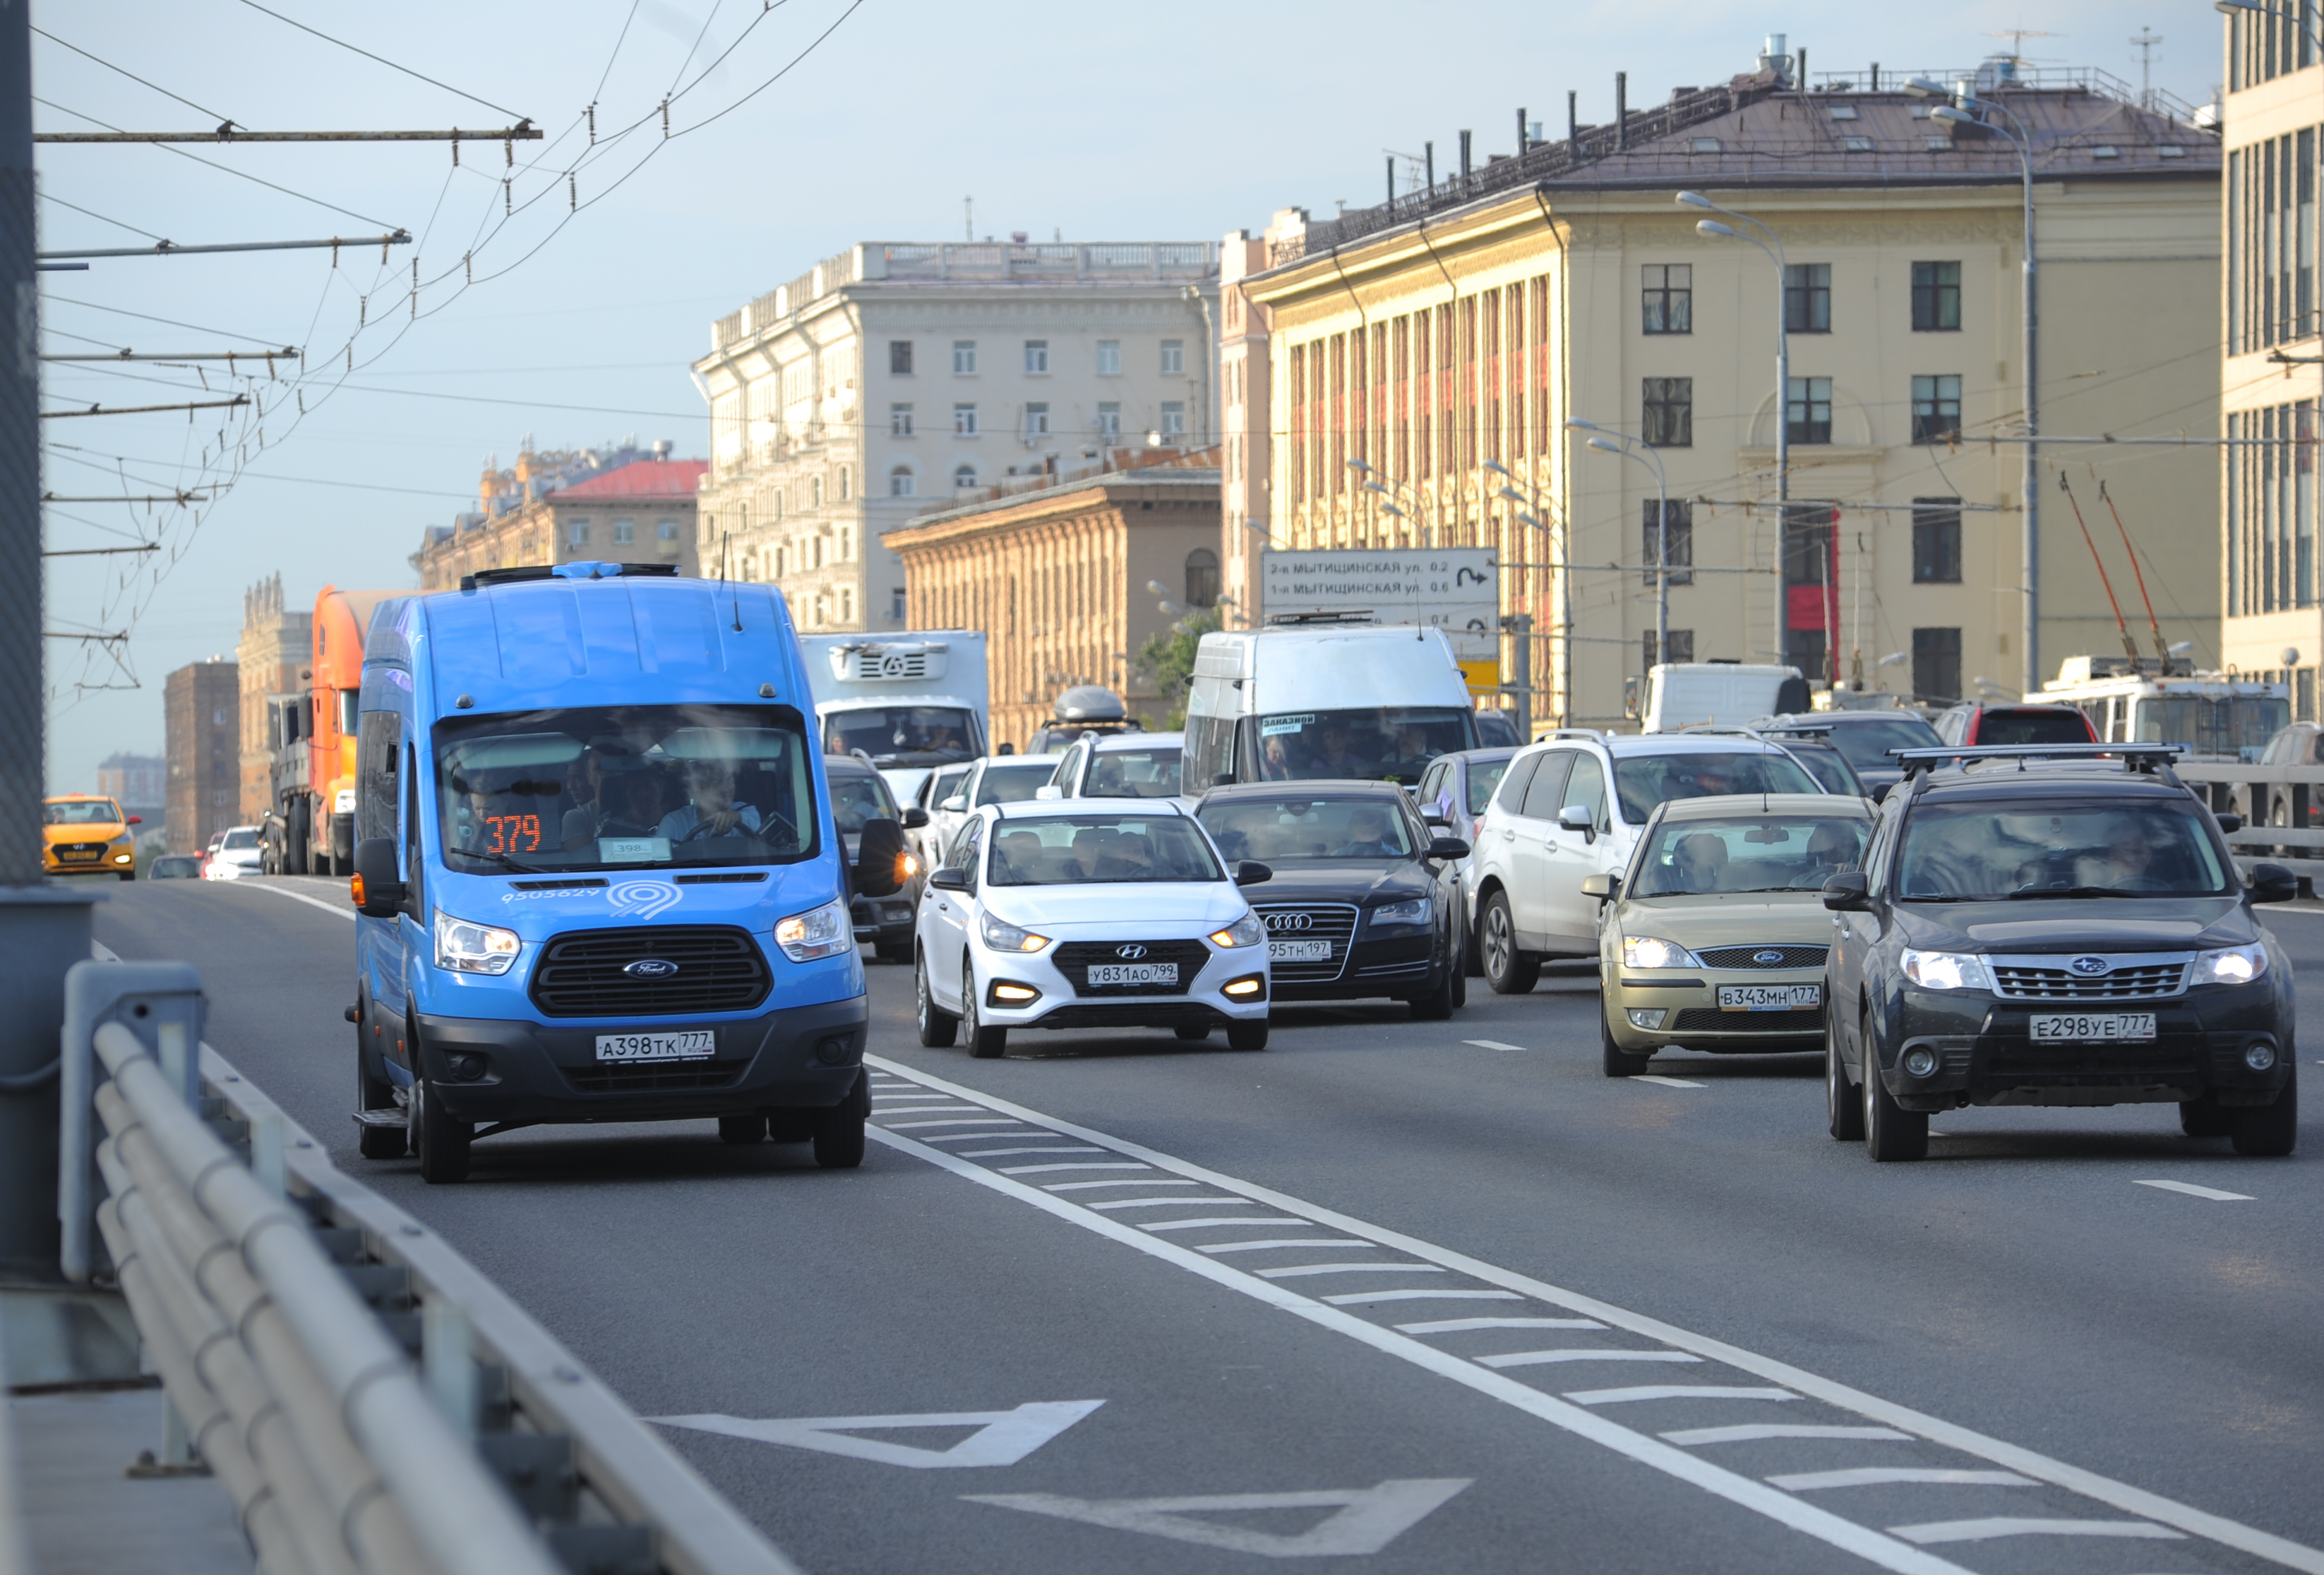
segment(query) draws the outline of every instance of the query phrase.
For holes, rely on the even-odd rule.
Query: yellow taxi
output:
[[[74,794],[49,797],[43,800],[43,870],[50,875],[113,873],[124,881],[135,879],[135,852],[130,827],[143,823],[142,817],[127,815],[111,797]]]

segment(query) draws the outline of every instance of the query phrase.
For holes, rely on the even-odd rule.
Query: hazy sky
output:
[[[2028,59],[2140,76],[2133,33],[2154,32],[2154,85],[2201,103],[2219,78],[2223,22],[2206,2],[1961,4],[1869,18],[1863,5],[1671,4],[1210,0],[1139,7],[884,0],[582,0],[371,5],[265,0],[271,11],[394,63],[371,60],[238,0],[39,0],[34,8],[36,126],[61,130],[497,128],[529,116],[548,137],[516,146],[513,173],[500,143],[408,144],[42,147],[43,250],[347,237],[408,228],[417,244],[329,251],[110,260],[43,277],[48,353],[211,352],[297,345],[309,359],[242,410],[47,420],[47,490],[117,498],[234,480],[210,508],[60,502],[47,520],[52,551],[162,540],[160,554],[50,559],[48,627],[132,634],[121,665],[50,641],[51,785],[85,791],[107,752],[161,751],[163,677],[182,664],[234,650],[245,587],[279,570],[292,606],[309,606],[320,586],[405,586],[422,530],[470,505],[484,457],[637,438],[705,454],[707,413],[687,373],[717,318],[855,241],[957,239],[972,197],[977,233],[1080,240],[1213,239],[1294,204],[1321,214],[1379,200],[1382,152],[1436,143],[1442,170],[1468,126],[1479,154],[1509,151],[1519,105],[1559,136],[1571,88],[1585,122],[1608,119],[1618,69],[1636,106],[1749,69],[1765,33],[1783,29],[1813,71],[1959,68],[2010,45],[1997,32],[2024,27]],[[45,407],[189,402],[236,392],[222,364],[207,370],[51,363]]]

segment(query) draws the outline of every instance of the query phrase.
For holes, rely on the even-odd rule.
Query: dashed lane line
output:
[[[1296,1217],[1255,1216],[1251,1217],[1203,1217],[1176,1220],[1139,1227],[1149,1231],[1163,1232],[1202,1228],[1253,1225],[1305,1224],[1310,1221]],[[1139,1200],[1134,1206],[1151,1206],[1166,1202],[1182,1205],[1208,1203],[1211,1200],[1181,1198],[1167,1200]]]
[[[1602,1329],[1606,1326],[1595,1320],[1501,1317],[1470,1318],[1418,1322],[1394,1325],[1397,1331],[1415,1335],[1423,1334],[1463,1332],[1490,1329]]]
[[[2252,1196],[2177,1181],[2162,1179],[2139,1179],[2133,1184],[2216,1202],[2258,1201]]]
[[[2204,1538],[2310,1575],[2324,1575],[2324,1552],[1915,1411],[1789,1364],[1176,1157],[873,1056],[880,1072],[914,1077],[920,1087],[1124,1156],[1122,1169],[1167,1174],[1028,1184],[1013,1178],[1019,1167],[991,1168],[875,1125],[876,1140],[1085,1230],[1358,1340],[1877,1564],[1913,1575],[1957,1575],[1960,1567],[1925,1552],[1914,1535],[1862,1524],[1690,1451],[1693,1446],[1764,1437],[1901,1438],[1935,1443],[2142,1518],[2132,1522],[2024,1519],[2023,1529],[1980,1535],[2067,1534],[2062,1526],[2156,1525]],[[1347,1309],[1420,1299],[1536,1301],[1753,1377],[1760,1385],[1659,1385],[1549,1393]],[[1202,1185],[1418,1259],[1406,1263],[1312,1263],[1249,1270],[1097,1211],[1063,1191]],[[1599,1408],[1654,1401],[1795,1402],[1805,1399],[1831,1406],[1882,1426],[1834,1433],[1685,1429],[1664,1438],[1636,1431]],[[1403,1275],[1451,1273],[1493,1288],[1386,1289]],[[1371,1283],[1329,1297],[1282,1281],[1361,1275]],[[2001,1522],[1933,1522],[1908,1528],[1932,1542],[1978,1539],[1937,1529]],[[1214,1208],[1226,1199],[1191,1197],[1176,1201]],[[2149,1535],[2148,1532],[2091,1532],[2091,1535]]]
[[[1057,1147],[1028,1147],[968,1151],[962,1151],[964,1157],[983,1158],[1030,1155],[1087,1153],[1105,1152],[1091,1145]]]
[[[1692,1089],[1706,1089],[1709,1085],[1702,1082],[1660,1074],[1637,1074],[1629,1078],[1631,1082],[1651,1083],[1667,1087]]]
[[[1660,1436],[1672,1442],[1690,1447],[1774,1440],[1853,1440],[1869,1441],[1914,1441],[1912,1435],[1890,1428],[1871,1426],[1794,1424],[1740,1424],[1678,1430],[1663,1432]]]
[[[1626,1362],[1698,1364],[1703,1359],[1690,1353],[1663,1350],[1591,1348],[1562,1349],[1514,1352],[1476,1358],[1480,1365],[1498,1369],[1510,1368],[1577,1362]]]
[[[2035,1480],[2014,1472],[1996,1470],[1873,1467],[1776,1475],[1766,1478],[1772,1484],[1794,1492],[1865,1486],[1911,1484],[2017,1487],[2037,1487]]]
[[[1462,1042],[1470,1045],[1500,1052],[1514,1053],[1525,1053],[1525,1047],[1514,1045],[1486,1039],[1468,1039]]]
[[[2032,1517],[1987,1517],[1976,1519],[1902,1525],[1888,1528],[1894,1534],[1918,1544],[1985,1541],[2004,1537],[2028,1535],[2059,1535],[2179,1541],[2184,1533],[2151,1522],[2074,1520]]]

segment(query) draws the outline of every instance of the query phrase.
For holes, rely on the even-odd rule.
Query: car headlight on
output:
[[[464,920],[438,910],[434,921],[435,961],[438,967],[456,972],[493,975],[506,974],[521,952],[521,939],[514,932]]]
[[[1387,925],[1407,926],[1425,925],[1430,922],[1433,913],[1433,898],[1425,897],[1381,905],[1370,911],[1369,922],[1374,927]]]
[[[1228,926],[1213,933],[1207,937],[1211,943],[1222,948],[1234,948],[1256,946],[1265,943],[1267,933],[1263,923],[1254,913],[1247,912]]]
[[[1906,949],[1903,953],[1902,965],[1905,977],[1918,987],[1934,990],[1994,990],[1985,958],[1977,954],[1943,953]]]
[[[1622,940],[1622,962],[1625,967],[1652,970],[1705,966],[1690,950],[1667,940],[1648,936],[1626,936]]]
[[[2248,983],[2258,979],[2267,972],[2269,962],[2264,945],[2254,944],[2247,945],[2200,952],[2196,960],[2192,982]]]
[[[846,899],[838,899],[812,910],[779,920],[774,928],[774,938],[780,950],[793,962],[807,962],[854,950],[853,928]]]
[[[979,931],[985,944],[991,949],[1007,952],[1037,953],[1049,944],[1049,938],[1011,925],[988,913],[980,916]]]

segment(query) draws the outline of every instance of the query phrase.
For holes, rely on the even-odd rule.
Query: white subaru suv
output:
[[[915,935],[915,1002],[920,1044],[941,1048],[964,1036],[976,1057],[1001,1056],[1010,1028],[1171,1028],[1181,1039],[1200,1040],[1223,1027],[1231,1049],[1265,1049],[1271,992],[1267,930],[1239,889],[1272,876],[1263,863],[1226,864],[1198,822],[1170,799],[1083,799],[988,804],[973,809],[923,889]]]
[[[1823,791],[1802,766],[1777,746],[1751,738],[1688,733],[1619,735],[1564,729],[1514,757],[1478,824],[1470,873],[1477,915],[1477,939],[1484,977],[1496,994],[1526,993],[1535,987],[1544,958],[1596,956],[1600,900],[1582,892],[1584,878],[1626,870],[1642,828],[1657,805],[1669,799],[1745,793],[1816,794]]]

